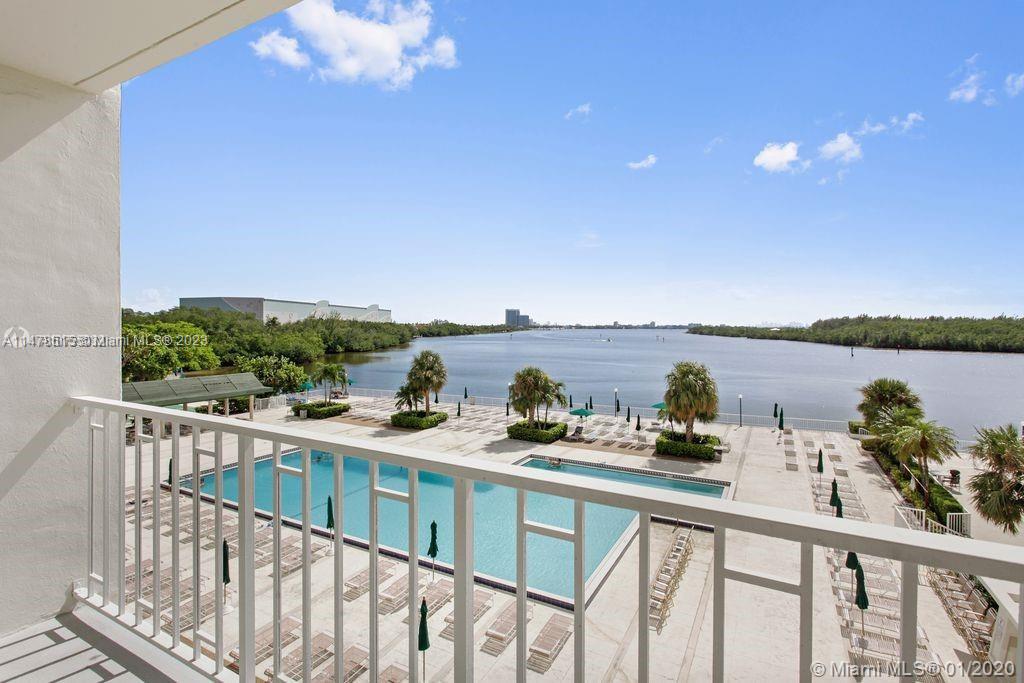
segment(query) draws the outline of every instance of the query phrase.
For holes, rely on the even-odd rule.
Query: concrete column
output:
[[[254,421],[254,395],[250,394],[248,398],[248,403],[249,417],[250,421]]]

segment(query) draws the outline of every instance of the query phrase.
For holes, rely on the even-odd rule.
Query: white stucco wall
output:
[[[120,88],[92,96],[0,66],[0,340],[7,329],[18,325],[31,334],[120,335],[119,166]],[[67,396],[84,394],[120,398],[119,348],[0,348],[0,635],[50,616],[66,608],[72,580],[84,578],[86,551],[86,420],[79,417],[69,429],[63,427],[75,417],[64,405]]]

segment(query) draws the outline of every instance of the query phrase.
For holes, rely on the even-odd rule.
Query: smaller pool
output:
[[[559,464],[554,464],[548,458],[531,457],[517,464],[534,469],[539,469],[614,481],[719,498],[724,497],[728,486],[726,482],[714,481],[662,472],[654,474],[644,474],[633,468],[625,468],[608,465],[598,465],[574,461],[561,460]]]

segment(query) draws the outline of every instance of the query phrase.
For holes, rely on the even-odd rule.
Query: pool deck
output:
[[[391,401],[353,397],[351,414],[326,420],[297,420],[285,408],[256,412],[256,421],[300,428],[320,433],[373,439],[450,454],[508,463],[534,455],[661,470],[732,482],[732,496],[737,500],[814,513],[812,482],[818,476],[801,443],[833,443],[873,523],[893,525],[896,495],[874,461],[860,452],[857,442],[844,434],[795,430],[791,437],[798,446],[786,446],[775,429],[715,424],[699,427],[700,431],[717,434],[731,445],[719,462],[701,462],[655,456],[652,451],[597,442],[590,445],[540,445],[507,439],[504,410],[463,405],[463,414],[434,429],[417,432],[390,428],[380,417],[390,411]],[[726,604],[726,675],[729,680],[794,680],[798,661],[798,603],[794,597],[739,583],[730,583]],[[651,632],[651,679],[662,681],[710,680],[711,673],[712,534],[694,532],[695,550],[678,587],[671,612],[661,633]],[[609,681],[636,680],[637,542],[631,542],[587,609],[587,679]],[[779,578],[796,581],[799,575],[799,545],[731,530],[727,535],[729,567],[755,571],[768,567]],[[815,551],[814,661],[849,662],[848,643],[838,616],[823,548]],[[919,623],[927,635],[929,649],[945,663],[974,660],[922,574],[919,596]],[[477,622],[476,677],[482,680],[514,680],[515,644],[496,657],[479,651],[487,627],[513,597],[497,591],[492,608]],[[452,608],[449,603],[432,618],[430,650],[427,659],[428,681],[451,680],[452,642],[437,636]],[[332,630],[331,585],[332,560],[326,556],[313,564],[314,600],[314,630]],[[381,665],[406,662],[404,611],[381,617]],[[346,644],[367,642],[369,598],[365,595],[346,605]],[[257,628],[270,622],[272,581],[267,567],[257,573]],[[572,645],[571,638],[546,675],[529,672],[530,679],[572,680]],[[301,571],[284,579],[283,590],[286,614],[300,611]],[[652,531],[651,569],[657,571],[658,561],[671,539],[672,527],[656,524]],[[367,552],[346,546],[346,577],[368,564]],[[537,603],[526,636],[531,642],[554,608]],[[224,463],[235,462],[235,439],[225,434]],[[230,615],[224,620],[230,651],[236,634],[235,619]],[[798,470],[788,470],[784,449],[798,450]],[[213,577],[212,551],[205,554],[203,575]],[[152,473],[150,449],[145,446],[143,473]],[[269,442],[256,441],[256,456],[271,452]],[[832,462],[826,459],[824,481],[833,477]],[[612,422],[611,416],[590,419],[600,425]],[[188,462],[181,462],[181,474],[188,474]],[[161,451],[165,459],[171,450],[165,444]],[[404,563],[395,577],[406,575]],[[143,557],[149,552],[149,542],[144,542]],[[162,551],[166,563],[170,550]]]

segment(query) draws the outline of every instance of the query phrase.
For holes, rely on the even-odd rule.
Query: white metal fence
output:
[[[526,534],[541,534],[573,544],[573,649],[575,681],[584,681],[586,666],[585,574],[582,563],[585,534],[582,511],[586,502],[634,510],[639,516],[638,589],[633,607],[623,605],[623,618],[632,620],[637,608],[638,681],[649,680],[650,523],[652,514],[714,527],[712,664],[714,681],[725,681],[726,648],[751,646],[740,642],[727,642],[725,627],[726,581],[738,581],[799,597],[799,669],[791,678],[810,682],[813,638],[813,548],[840,548],[901,562],[901,656],[905,663],[917,658],[917,590],[919,566],[934,566],[1021,583],[1024,572],[1024,548],[946,535],[923,535],[916,531],[522,467],[400,446],[375,440],[356,439],[97,398],[70,398],[71,406],[86,418],[90,476],[88,480],[89,522],[87,575],[77,592],[78,598],[208,673],[231,678],[225,669],[225,594],[222,582],[216,581],[213,634],[202,631],[198,572],[193,572],[189,614],[183,614],[179,595],[182,564],[178,549],[186,534],[180,519],[178,463],[187,457],[197,472],[205,463],[214,465],[214,567],[222,564],[225,435],[236,438],[238,466],[238,565],[236,610],[238,641],[233,655],[240,680],[253,681],[258,672],[255,637],[257,614],[255,578],[254,442],[270,442],[274,457],[272,674],[282,677],[281,478],[290,476],[301,480],[302,678],[309,681],[312,667],[311,613],[314,595],[324,595],[333,586],[334,653],[343,653],[346,613],[343,597],[345,565],[341,534],[335,536],[331,586],[313,585],[311,547],[311,449],[363,459],[370,463],[369,554],[371,605],[378,599],[378,501],[383,498],[407,503],[410,553],[418,557],[416,533],[418,504],[417,472],[423,470],[454,478],[454,580],[454,680],[473,681],[474,534],[473,485],[477,481],[516,489],[518,502],[515,523],[517,538],[517,618],[521,634],[526,621]],[[797,583],[728,566],[727,530],[796,542],[800,548],[800,577]],[[527,518],[524,502],[527,491],[574,500],[574,526],[570,529],[539,524]],[[144,578],[140,558],[144,540],[141,502],[145,492],[142,470],[144,440],[152,444],[151,503],[152,600],[143,599]],[[140,439],[128,453],[123,447],[124,424],[129,415],[137,422],[152,421],[158,435],[163,424],[171,424],[171,439]],[[419,680],[416,644],[418,585],[410,571],[408,598],[409,679]],[[164,614],[161,592],[161,526],[170,514],[170,614]],[[383,463],[408,469],[410,485],[406,493],[382,487],[376,472]],[[376,609],[369,609],[369,680],[378,681],[380,647]],[[337,525],[342,529],[345,512],[343,468],[334,467],[333,487]],[[133,540],[126,539],[125,466],[133,468]],[[200,566],[199,497],[192,497],[192,567]],[[171,458],[170,511],[162,510],[159,494],[168,454]],[[525,638],[517,638],[517,681],[525,681],[527,657]],[[285,445],[301,449],[301,467],[282,466],[280,454]],[[132,590],[127,592],[124,559],[131,551],[135,558]],[[1024,646],[1017,652],[1017,682],[1024,681]],[[194,644],[186,657],[179,646],[186,635]],[[1024,606],[1018,624],[1018,641],[1024,643]],[[191,439],[180,438],[180,424],[192,426]],[[334,667],[336,681],[345,675],[340,663]],[[171,636],[161,633],[166,622]]]

